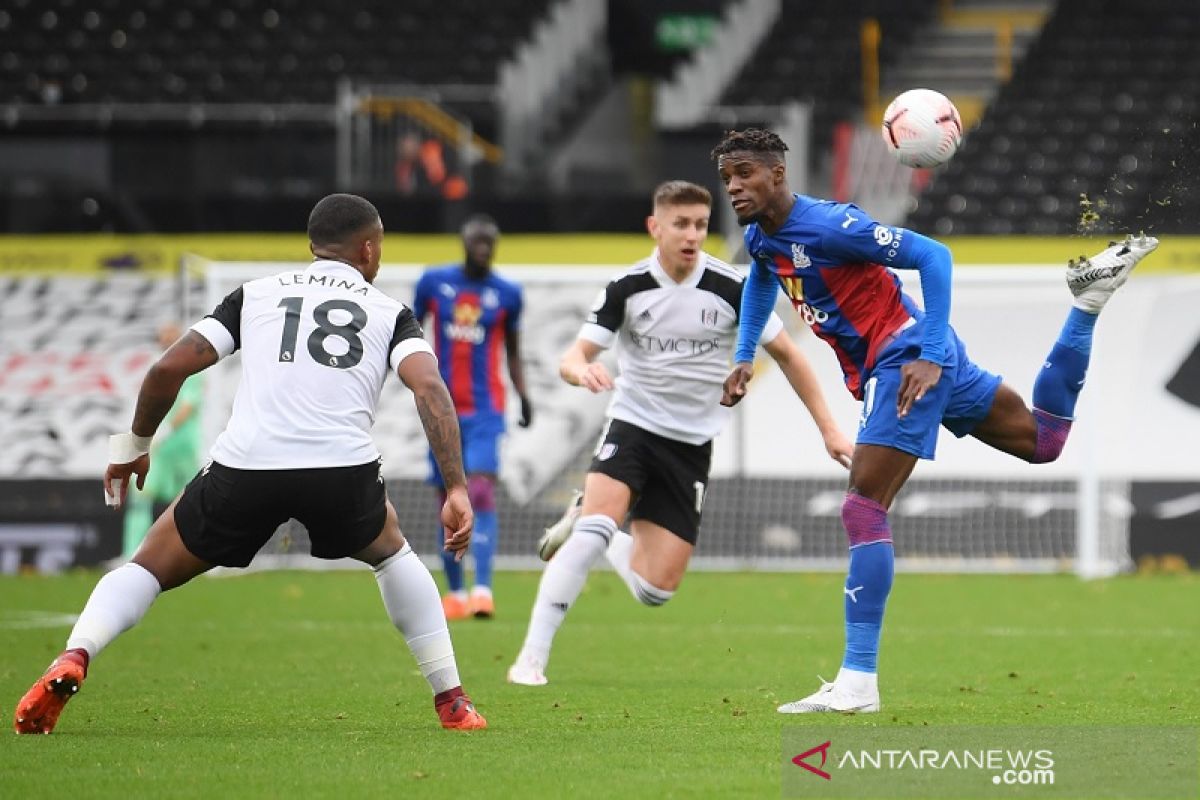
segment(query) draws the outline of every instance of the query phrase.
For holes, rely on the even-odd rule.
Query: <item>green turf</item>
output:
[[[536,584],[534,574],[501,574],[497,590],[500,618],[451,626],[466,687],[490,722],[486,732],[465,734],[438,729],[427,690],[402,642],[387,622],[369,572],[260,574],[199,581],[162,597],[145,620],[101,656],[53,736],[0,736],[0,795],[7,797],[383,797],[385,792],[404,797],[779,797],[783,725],[884,726],[934,724],[1196,724],[1200,719],[1200,580],[1195,576],[1132,577],[1087,583],[1069,577],[899,576],[888,612],[882,654],[884,712],[878,715],[781,717],[774,707],[816,689],[816,675],[834,676],[842,647],[840,575],[691,574],[675,600],[660,610],[638,606],[611,572],[595,574],[558,638],[546,688],[506,686],[503,673],[519,647]],[[5,714],[62,646],[69,624],[43,618],[80,609],[98,575],[85,573],[61,577],[0,578],[0,692]]]

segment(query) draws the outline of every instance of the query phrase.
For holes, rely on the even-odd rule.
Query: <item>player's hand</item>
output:
[[[474,515],[465,485],[449,489],[441,513],[441,519],[444,529],[444,551],[453,552],[456,563],[461,560],[469,545],[474,523]]]
[[[911,409],[914,403],[922,399],[928,390],[938,383],[942,373],[942,367],[929,361],[918,359],[901,366],[901,373],[902,378],[897,400],[898,417],[905,417]]]
[[[520,405],[520,417],[518,421],[519,427],[526,428],[531,425],[533,417],[533,409],[532,404],[525,395],[519,395]]]
[[[150,454],[142,454],[131,462],[123,464],[109,464],[104,475],[103,482],[106,499],[106,503],[115,509],[121,508],[125,503],[130,483],[130,475],[136,475],[136,484],[138,489],[142,491],[150,466]]]
[[[607,369],[602,363],[594,362],[585,365],[577,374],[577,385],[581,386],[594,393],[611,390],[614,386],[612,378]]]
[[[753,376],[753,370],[751,362],[740,362],[735,364],[731,372],[724,381],[721,405],[731,407],[737,404],[746,395],[748,383]]]
[[[854,451],[854,446],[850,439],[837,427],[822,434],[825,448],[829,456],[847,469],[850,468]]]

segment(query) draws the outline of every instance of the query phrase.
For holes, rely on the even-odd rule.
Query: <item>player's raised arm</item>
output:
[[[438,371],[436,359],[428,350],[418,350],[405,355],[397,366],[397,374],[414,395],[414,400],[429,444],[442,475],[447,496],[441,515],[445,537],[444,548],[456,554],[458,560],[468,547],[474,522],[474,515],[468,496],[466,478],[462,458],[459,422],[451,397]]]
[[[795,392],[805,406],[821,434],[827,454],[845,467],[849,468],[854,449],[853,444],[838,425],[828,407],[821,387],[808,359],[792,340],[786,331],[782,331],[763,346],[777,363]]]
[[[155,433],[173,405],[185,380],[192,375],[205,369],[218,361],[220,356],[210,341],[195,330],[189,330],[151,365],[140,388],[130,432],[111,435],[109,463],[103,478],[106,502],[117,509],[124,504],[128,490],[130,477],[136,475],[138,488],[142,489],[150,467],[149,450]]]

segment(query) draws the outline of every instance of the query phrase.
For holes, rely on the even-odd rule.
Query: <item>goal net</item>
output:
[[[1156,434],[1141,429],[1130,411],[1153,403],[1139,388],[1163,365],[1146,357],[1144,330],[1169,305],[1189,327],[1185,344],[1194,340],[1200,325],[1188,311],[1200,298],[1198,285],[1150,277],[1133,282],[1114,298],[1107,322],[1098,326],[1093,362],[1073,433],[1059,462],[1033,467],[975,441],[942,434],[936,462],[920,462],[890,514],[900,569],[926,571],[1077,572],[1087,575],[1108,574],[1127,567],[1131,479],[1163,467],[1149,440]],[[765,362],[727,431],[717,438],[695,569],[844,570],[847,542],[839,520],[847,473],[826,455],[818,432],[777,368]],[[623,267],[501,266],[500,273],[523,284],[525,295],[522,342],[527,384],[536,410],[533,426],[521,430],[512,418],[503,444],[498,505],[500,532],[498,567],[535,567],[534,546],[544,527],[559,517],[573,489],[581,486],[609,399],[565,384],[557,376],[558,358],[572,341],[601,287]],[[957,268],[952,321],[977,363],[1002,376],[1025,397],[1063,320],[1068,298],[1059,268]],[[399,380],[389,379],[381,398],[374,435],[383,456],[385,477],[403,529],[418,551],[430,557],[439,551],[435,494],[427,483],[427,447],[410,395]],[[792,334],[813,363],[837,420],[852,439],[857,426],[858,405],[843,388],[834,354],[801,325],[789,308],[779,309]],[[205,263],[201,273],[208,309],[244,281],[287,269],[303,269],[299,264]],[[240,370],[237,354],[210,370],[204,411],[206,434],[210,442],[227,420]],[[314,567],[302,527],[293,522],[281,529],[257,561],[257,565]],[[409,302],[420,267],[384,266],[375,285],[393,297]],[[906,289],[919,297],[917,275],[905,272]],[[1165,400],[1159,421],[1170,422]]]

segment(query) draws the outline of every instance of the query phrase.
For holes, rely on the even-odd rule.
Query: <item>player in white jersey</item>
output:
[[[424,429],[446,481],[447,499],[442,510],[446,549],[462,555],[469,543],[473,520],[462,463],[457,417],[434,357],[411,310],[371,285],[379,270],[383,229],[376,207],[361,197],[334,193],[316,204],[307,223],[313,262],[309,267],[249,282],[228,295],[210,316],[198,322],[148,370],[139,394],[130,432],[112,436],[104,487],[110,505],[120,506],[135,475],[140,489],[150,468],[149,444],[185,379],[240,348],[243,372],[230,421],[212,448],[212,459],[152,527],[131,561],[99,580],[68,639],[66,649],[18,703],[13,724],[18,733],[51,733],[66,702],[80,687],[92,657],[144,616],[157,596],[217,566],[245,567],[281,523],[293,517],[307,526],[316,558],[354,558],[372,566],[390,619],[404,637],[434,693],[435,709],[444,728],[479,729],[487,725],[463,691],[436,583],[402,536],[380,472],[379,454],[370,435],[383,382],[391,370],[411,389]]]
[[[702,186],[673,180],[657,187],[647,227],[657,246],[653,254],[611,282],[598,299],[578,338],[560,360],[560,377],[593,392],[614,390],[607,428],[591,463],[578,510],[568,510],[574,523],[553,528],[538,549],[549,562],[542,577],[523,648],[508,672],[509,682],[543,686],[553,637],[584,586],[589,569],[604,554],[639,601],[651,607],[667,603],[679,586],[696,543],[711,459],[712,439],[722,430],[731,411],[719,403],[737,331],[742,279],[736,270],[704,253],[712,196]],[[761,339],[818,425],[828,454],[846,467],[854,448],[832,418],[810,365],[774,315]],[[617,341],[619,376],[614,381],[597,356]],[[631,536],[618,528],[629,516]]]

